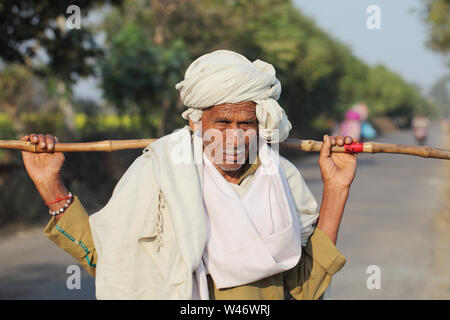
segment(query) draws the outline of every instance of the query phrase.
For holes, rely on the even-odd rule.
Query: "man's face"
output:
[[[236,103],[227,103],[211,107],[203,110],[202,117],[203,145],[206,155],[214,162],[215,166],[225,171],[230,172],[239,170],[249,157],[249,149],[257,145],[258,127],[258,121],[256,115],[256,104],[251,101]]]

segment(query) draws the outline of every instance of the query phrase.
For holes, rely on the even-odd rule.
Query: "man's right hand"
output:
[[[50,134],[30,134],[21,138],[22,141],[29,141],[33,144],[38,144],[40,148],[48,150],[50,153],[36,153],[24,151],[22,153],[23,161],[26,169],[31,179],[34,183],[37,189],[41,195],[45,203],[50,202],[58,198],[66,197],[68,195],[68,191],[61,181],[60,172],[65,159],[64,154],[60,152],[53,152],[58,141],[57,137]],[[57,202],[48,206],[52,211],[56,211],[64,205],[64,202]],[[57,218],[60,218],[60,214]]]
[[[50,134],[30,134],[21,138],[22,141],[29,141],[33,144],[39,145],[40,148],[49,151],[49,153],[36,153],[24,151],[23,150],[22,155],[25,167],[32,181],[37,185],[51,183],[52,181],[56,181],[60,179],[60,171],[65,159],[64,154],[60,152],[53,152],[58,141],[57,137]]]

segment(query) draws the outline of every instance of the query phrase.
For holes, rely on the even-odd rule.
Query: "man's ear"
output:
[[[195,123],[190,119],[189,120],[189,125],[191,132],[195,132],[195,130],[200,130],[202,133],[202,124],[203,124],[202,120],[199,121]]]

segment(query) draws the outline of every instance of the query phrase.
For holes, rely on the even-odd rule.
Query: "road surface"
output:
[[[443,172],[445,160],[428,159],[410,156],[386,154],[359,154],[357,173],[352,185],[338,237],[337,247],[347,258],[347,264],[333,279],[328,298],[333,299],[426,299],[430,297],[444,297],[449,298],[450,284],[441,292],[429,292],[435,289],[428,286],[432,282],[436,282],[431,271],[434,259],[435,234],[434,229],[434,219],[443,206],[445,195],[442,190],[446,182]],[[322,187],[319,170],[314,157],[296,163],[320,206]],[[387,135],[374,141],[401,144],[415,144],[411,130],[406,130]],[[436,125],[431,131],[427,146],[442,147],[444,135]],[[368,289],[367,281],[370,276],[374,276],[373,268],[378,268],[380,276],[380,289]],[[438,254],[449,254],[450,250]]]
[[[352,187],[342,223],[337,246],[347,258],[347,264],[333,279],[331,289],[328,296],[332,299],[426,299],[429,295],[429,282],[436,281],[430,271],[433,260],[433,252],[435,241],[433,226],[433,219],[442,205],[444,195],[441,191],[445,182],[442,175],[443,161],[410,156],[378,154],[380,155],[359,155],[357,175]],[[74,259],[58,248],[42,235],[43,227],[33,228],[2,239],[0,243],[0,299],[95,299],[94,288],[94,280],[81,268],[81,288],[68,289],[67,282],[72,283],[73,273],[67,273],[68,266],[77,265]],[[320,206],[322,186],[316,155],[295,161]],[[378,140],[393,143],[414,144],[411,131],[400,131],[386,136]],[[380,271],[380,289],[368,289],[367,284],[368,277],[367,268],[373,265],[378,266]],[[443,134],[435,127],[427,144],[431,146],[442,146]],[[448,291],[441,294],[448,296]]]

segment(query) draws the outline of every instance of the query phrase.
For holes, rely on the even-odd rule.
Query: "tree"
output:
[[[33,70],[42,75],[51,72],[67,83],[72,83],[80,77],[92,74],[93,68],[92,58],[100,57],[102,50],[95,43],[91,30],[84,25],[79,29],[70,30],[66,27],[67,9],[75,1],[61,1],[5,0],[0,3],[0,48],[1,46],[0,57],[5,63],[17,63],[34,67]],[[83,20],[87,15],[89,10],[106,3],[117,5],[122,2],[117,0],[101,1],[81,0],[74,3],[79,6]],[[39,54],[49,61],[42,63],[38,63],[31,61]]]
[[[109,91],[111,100],[122,110],[156,110],[163,107],[165,120],[161,122],[160,133],[167,133],[179,117],[178,106],[178,94],[173,88],[173,84],[181,80],[187,57],[192,60],[203,54],[218,49],[227,49],[237,51],[251,60],[259,59],[267,61],[274,65],[283,88],[280,100],[294,126],[294,135],[310,134],[312,124],[317,117],[340,118],[347,108],[359,101],[366,101],[370,107],[374,106],[375,114],[399,114],[404,112],[408,117],[425,102],[415,88],[385,68],[372,68],[354,56],[347,46],[334,39],[298,10],[290,0],[196,0],[144,1],[125,1],[124,10],[114,10],[105,20],[104,28],[108,45],[111,51],[108,61],[120,55],[123,64],[117,62],[109,67],[112,73],[105,73],[109,80],[114,71],[117,77],[122,69],[118,83],[126,80],[126,74],[135,74],[135,78],[143,81],[128,81],[122,84],[126,91],[117,86]],[[170,64],[170,60],[158,60],[155,52],[166,51],[173,52],[172,46],[178,42],[183,43],[183,49],[176,54],[170,54],[174,63],[167,70],[175,79],[162,85],[165,72],[161,72],[155,67],[149,67],[148,63]],[[115,47],[129,48],[119,54]],[[157,101],[158,95],[164,96],[163,100]],[[182,51],[188,52],[187,56],[181,55]],[[133,70],[124,71],[131,65]],[[132,40],[139,45],[131,45]],[[123,92],[122,97],[116,97]]]
[[[9,64],[0,75],[0,112],[8,114],[9,118],[11,119],[13,128],[16,133],[24,134],[26,128],[24,123],[20,116],[26,112],[43,112],[55,109],[57,100],[48,94],[48,91],[44,84],[24,66],[19,64]]]
[[[177,110],[177,103],[181,108],[174,85],[182,78],[189,56],[182,41],[175,41],[166,46],[156,46],[135,24],[129,23],[122,28],[111,40],[108,54],[101,66],[104,92],[106,98],[114,104],[120,112],[136,113],[141,115],[143,125],[149,125],[148,135],[152,133],[152,124],[155,128],[155,119],[159,119],[158,134],[162,135],[176,128],[174,114]],[[149,122],[149,116],[154,120]]]
[[[437,105],[438,111],[440,116],[446,117],[450,117],[450,75],[446,75],[438,80],[431,88],[429,96],[432,102]]]
[[[0,59],[7,63],[14,63],[23,65],[35,74],[49,82],[49,88],[55,88],[53,92],[57,98],[59,108],[64,115],[64,123],[69,135],[75,135],[74,115],[70,101],[71,91],[71,85],[80,78],[94,73],[95,59],[101,57],[103,50],[95,43],[92,31],[85,24],[79,29],[70,29],[66,26],[67,10],[69,6],[74,5],[73,1],[44,1],[22,0],[17,1],[5,0],[0,3]],[[111,4],[120,4],[119,0],[100,1],[80,0],[75,3],[80,9],[81,19],[86,18],[89,10],[106,3]]]
[[[429,31],[430,37],[428,41],[428,45],[433,49],[439,52],[443,53],[447,55],[450,49],[450,0],[426,0],[426,21],[430,27]]]

